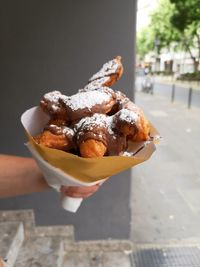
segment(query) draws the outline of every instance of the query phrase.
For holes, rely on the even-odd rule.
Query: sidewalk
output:
[[[167,98],[161,96],[145,94],[137,91],[136,96],[136,104],[143,108],[147,116],[159,131],[163,138],[158,146],[156,151],[150,160],[134,168],[132,172],[131,205],[132,210],[131,231],[131,239],[136,243],[165,243],[182,240],[188,242],[192,242],[197,239],[200,240],[200,167],[200,161],[199,157],[200,153],[200,126],[200,108],[195,108],[188,110],[183,104],[177,103],[171,104]]]
[[[154,78],[154,82],[159,83],[170,85],[174,84],[175,86],[180,87],[187,88],[191,88],[195,90],[200,90],[200,82],[195,81],[191,82],[187,81],[183,81],[177,80],[171,76],[155,76]]]

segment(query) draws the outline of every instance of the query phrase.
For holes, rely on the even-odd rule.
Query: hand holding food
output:
[[[42,171],[49,185],[62,192],[62,206],[69,211],[76,212],[83,198],[88,196],[95,192],[98,188],[97,184],[101,184],[108,179],[104,177],[109,177],[136,165],[141,163],[149,158],[155,150],[155,146],[154,141],[159,139],[159,135],[154,127],[149,122],[146,118],[143,111],[128,98],[123,92],[115,90],[108,86],[114,86],[117,80],[119,80],[123,73],[123,68],[120,55],[112,60],[104,64],[100,71],[93,75],[85,86],[77,91],[74,95],[69,96],[59,91],[54,91],[46,93],[42,98],[39,107],[34,107],[24,112],[21,119],[29,139],[27,145]]]

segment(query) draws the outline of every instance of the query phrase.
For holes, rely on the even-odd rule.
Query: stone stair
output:
[[[62,265],[64,255],[63,244],[60,239],[61,238],[53,237],[47,237],[45,236],[41,237],[33,236],[29,238],[29,239],[25,241],[23,246],[19,253],[16,263],[16,266],[24,267],[33,266],[45,266],[45,267],[49,266],[61,267]]]
[[[131,263],[130,256],[132,252],[132,243],[127,240],[115,240],[93,241],[82,241],[76,242],[74,239],[74,229],[72,225],[58,226],[36,226],[33,210],[19,210],[17,211],[0,211],[0,267],[65,267],[115,267],[119,266],[128,267],[132,266]]]
[[[102,241],[85,241],[75,242],[73,245],[69,244],[65,244],[65,254],[64,261],[62,267],[131,267],[131,257],[130,257],[132,253],[133,247],[132,243],[130,241],[110,240]]]
[[[24,231],[23,224],[20,222],[0,222],[0,258],[7,262],[7,265],[11,267],[15,265],[14,264],[18,255],[24,239]]]

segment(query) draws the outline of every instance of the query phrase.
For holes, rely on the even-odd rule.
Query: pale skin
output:
[[[26,194],[30,194],[36,192],[41,192],[50,189],[36,163],[32,158],[28,158],[15,156],[5,155],[0,155],[0,198],[12,197]],[[61,191],[64,195],[73,197],[77,198],[86,198],[90,196],[95,193],[98,189],[100,185],[98,183],[97,185],[85,187],[63,186],[61,187]]]

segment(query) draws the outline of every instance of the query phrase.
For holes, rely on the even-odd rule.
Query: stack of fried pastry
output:
[[[90,78],[87,85],[72,96],[67,96],[58,91],[53,91],[45,94],[40,102],[40,105],[43,111],[48,114],[50,118],[48,123],[40,134],[34,137],[36,142],[47,147],[66,151],[87,158],[117,155],[121,155],[126,151],[129,141],[135,142],[146,141],[150,139],[150,126],[148,121],[145,117],[143,111],[138,107],[125,95],[119,91],[115,91],[108,86],[113,86],[123,73],[123,68],[120,55],[112,60],[104,64],[100,70]]]

